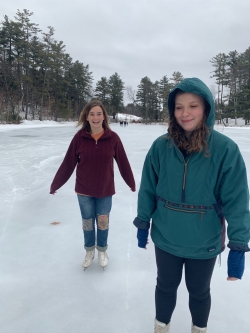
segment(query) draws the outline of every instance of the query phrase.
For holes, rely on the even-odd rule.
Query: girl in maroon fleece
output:
[[[82,223],[86,253],[83,263],[84,270],[90,266],[95,255],[95,246],[98,251],[98,260],[101,267],[106,267],[108,262],[107,249],[107,243],[109,224],[109,215],[112,204],[112,197],[115,193],[113,159],[115,159],[122,177],[134,193],[135,189],[135,183],[132,171],[122,143],[118,135],[109,128],[107,113],[102,103],[97,100],[91,100],[84,108],[80,115],[77,126],[82,127],[73,138],[62,163],[57,172],[51,185],[50,193],[55,194],[58,189],[66,183],[72,174],[77,165],[75,190],[77,194],[82,217]],[[97,226],[97,231],[95,234],[95,223]]]

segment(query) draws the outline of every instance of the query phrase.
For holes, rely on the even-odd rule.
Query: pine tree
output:
[[[175,71],[174,73],[173,71],[172,78],[169,79],[174,82],[172,82],[173,86],[174,86],[180,83],[184,78],[182,74],[178,71]]]
[[[152,94],[152,83],[150,79],[146,76],[147,77],[142,78],[139,85],[138,86],[137,95],[136,93],[137,102],[140,108],[142,118],[144,118],[145,123],[148,123],[149,122],[151,117],[150,110],[150,101]]]
[[[20,83],[20,70],[17,62],[17,58],[19,54],[18,49],[19,49],[18,44],[22,37],[22,32],[19,24],[9,19],[7,15],[4,16],[4,21],[1,22],[2,26],[0,32],[0,41],[1,63],[1,85],[2,95],[5,101],[4,109],[3,114],[7,121],[16,120],[18,117],[19,110],[15,111],[19,105],[19,101],[21,100]]]
[[[167,76],[166,75],[160,80],[159,85],[159,89],[161,105],[162,114],[162,118],[167,119],[168,117],[168,113],[167,102],[169,94],[173,86],[170,82]]]
[[[109,87],[109,101],[110,111],[111,111],[113,115],[113,119],[115,119],[115,117],[116,113],[120,111],[124,108],[123,103],[123,96],[124,84],[117,72],[110,77],[108,81]]]
[[[32,38],[36,36],[40,29],[38,29],[38,24],[32,23],[29,18],[34,14],[25,8],[22,13],[19,9],[15,17],[15,18],[19,25],[20,29],[22,32],[21,40],[20,38],[18,45],[18,51],[19,49],[17,60],[20,67],[20,87],[22,95],[25,99],[25,119],[27,119],[28,112],[29,98],[29,93],[31,82],[31,78],[29,75],[29,70],[32,65],[31,42]]]
[[[228,68],[227,73],[228,71],[228,80],[229,78],[228,84],[229,90],[228,103],[229,111],[231,107],[235,120],[235,125],[237,125],[237,121],[238,101],[238,96],[240,85],[239,83],[240,81],[239,60],[240,56],[239,54],[236,50],[234,51],[229,52],[227,60]]]
[[[49,26],[48,29],[50,30],[46,33],[42,33],[43,37],[43,41],[42,43],[43,47],[41,51],[41,66],[39,72],[41,79],[41,98],[39,114],[39,120],[41,121],[43,120],[44,108],[44,103],[45,95],[46,95],[48,99],[49,93],[49,73],[50,75],[49,69],[51,65],[52,61],[51,56],[51,51],[54,40],[53,36],[55,31],[53,27]]]
[[[240,91],[238,94],[238,98],[240,115],[245,119],[245,124],[249,123],[250,119],[250,46],[246,51],[242,53],[239,59],[239,69],[241,74],[240,87]]]
[[[109,105],[109,101],[110,89],[109,83],[106,77],[101,77],[101,79],[96,83],[96,87],[94,91],[94,97],[101,101],[106,108],[108,109]]]
[[[152,84],[152,92],[150,100],[150,110],[149,114],[151,115],[150,118],[153,121],[160,121],[161,117],[161,101],[160,88],[159,81],[154,81],[156,82]]]
[[[216,107],[218,116],[221,122],[222,120],[223,122],[223,118],[222,115],[224,110],[225,112],[224,100],[223,102],[224,92],[224,87],[228,85],[229,80],[228,79],[228,73],[227,69],[228,57],[225,53],[220,53],[211,59],[213,60],[209,61],[211,62],[214,69],[212,77],[216,78],[216,82],[218,89],[217,98],[215,102],[216,102]]]
[[[79,115],[84,106],[89,100],[92,96],[91,90],[92,84],[93,79],[92,74],[89,70],[89,66],[77,61],[73,63],[69,61],[68,69],[65,73],[65,83],[67,84],[65,88],[68,86],[68,103],[70,103],[72,112],[74,118],[78,118]]]

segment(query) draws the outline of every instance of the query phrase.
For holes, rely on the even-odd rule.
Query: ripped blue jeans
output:
[[[109,226],[109,214],[111,210],[112,204],[112,196],[102,198],[98,198],[89,196],[85,196],[77,194],[79,204],[81,212],[82,218],[82,225],[84,236],[84,246],[87,251],[93,250],[96,246],[97,250],[102,251],[106,251],[107,247],[107,243]],[[97,226],[97,231],[95,234],[95,223]]]

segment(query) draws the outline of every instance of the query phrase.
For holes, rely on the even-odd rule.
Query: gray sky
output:
[[[153,81],[160,80],[165,74],[170,78],[174,71],[180,71],[184,77],[197,77],[201,79],[210,87],[215,81],[210,78],[213,68],[209,61],[219,53],[227,53],[234,50],[244,52],[250,45],[250,22],[249,18],[250,0],[181,0],[177,1],[159,0],[129,0],[125,1],[113,0],[41,0],[11,0],[1,3],[1,21],[6,14],[12,20],[18,9],[27,9],[35,14],[30,18],[32,22],[37,23],[44,32],[48,31],[47,26],[55,27],[54,39],[63,41],[66,46],[66,52],[70,54],[74,61],[78,60],[85,65],[89,64],[90,69],[93,73],[94,83],[104,76],[108,78],[116,72],[120,75],[126,86],[132,86],[135,91],[142,78],[147,76]]]

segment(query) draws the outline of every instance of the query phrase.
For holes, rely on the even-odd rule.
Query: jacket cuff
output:
[[[229,248],[232,250],[237,251],[247,252],[250,251],[250,248],[247,246],[245,246],[239,243],[229,242],[227,246]]]
[[[142,229],[147,230],[150,228],[150,223],[148,222],[144,222],[140,220],[140,219],[136,217],[133,222],[133,223],[138,229]]]

